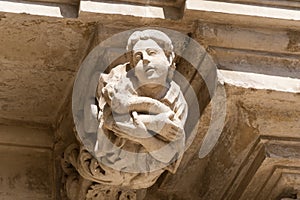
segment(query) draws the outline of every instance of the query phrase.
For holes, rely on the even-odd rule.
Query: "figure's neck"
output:
[[[163,98],[166,94],[168,90],[169,86],[169,84],[164,85],[152,84],[149,84],[145,85],[138,87],[137,91],[139,95],[144,96],[150,97],[155,99],[159,99]]]

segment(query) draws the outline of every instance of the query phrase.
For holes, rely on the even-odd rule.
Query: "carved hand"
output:
[[[170,110],[170,111],[163,113],[162,113],[155,115],[139,115],[135,118],[144,123],[147,129],[153,131],[158,134],[166,140],[169,141],[173,141],[179,139],[183,134],[183,129],[181,126],[181,122],[177,119],[174,118],[175,113],[174,112]]]
[[[123,134],[117,134],[121,137],[138,142],[139,142],[139,138],[145,138],[152,137],[152,136],[150,133],[149,134],[145,125],[137,116],[137,112],[134,111],[132,114],[133,115],[133,119],[129,121],[122,122],[120,121],[116,121],[116,128],[120,130],[120,132],[123,132]]]

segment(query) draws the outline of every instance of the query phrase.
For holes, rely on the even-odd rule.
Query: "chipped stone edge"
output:
[[[261,74],[234,71],[224,70],[218,70],[218,81],[222,84],[226,83],[232,85],[245,88],[261,89],[278,91],[285,92],[296,93],[300,93],[300,79],[293,78],[287,77],[276,76]]]
[[[80,13],[85,12],[97,13],[106,14],[112,14],[129,15],[138,17],[153,18],[160,18],[165,19],[164,11],[162,7],[151,6],[147,6],[131,5],[122,3],[118,4],[108,3],[103,2],[85,1],[81,1],[80,4]]]
[[[40,4],[34,3],[18,2],[0,1],[0,12],[17,13],[22,13],[34,15],[38,15],[45,16],[62,18],[63,17],[61,13],[60,8],[58,5],[52,4],[47,5],[39,3]]]
[[[186,9],[188,10],[203,11],[214,12],[230,14],[252,16],[270,18],[280,19],[291,20],[300,20],[300,12],[296,10],[277,8],[266,7],[262,6],[246,5],[234,3],[223,2],[215,1],[217,2],[212,1],[200,0],[187,0],[186,3]]]

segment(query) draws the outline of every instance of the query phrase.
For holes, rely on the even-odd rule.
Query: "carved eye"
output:
[[[155,55],[158,53],[154,50],[148,50],[148,55],[152,55],[150,56]]]
[[[134,56],[135,60],[138,61],[142,59],[142,54],[140,53],[136,53]]]

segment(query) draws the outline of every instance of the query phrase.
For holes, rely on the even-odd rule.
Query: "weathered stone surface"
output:
[[[0,53],[1,61],[0,77],[1,87],[0,91],[1,99],[0,105],[1,109],[0,118],[30,121],[45,124],[54,124],[59,110],[65,99],[65,95],[71,88],[71,84],[74,79],[74,76],[86,48],[86,43],[89,39],[90,31],[89,25],[78,22],[64,22],[56,20],[47,21],[46,18],[38,18],[27,16],[25,18],[16,16],[12,18],[2,18],[0,22],[1,36],[1,42]]]
[[[1,182],[0,185],[0,191],[1,199],[14,200],[12,199],[19,200],[24,199],[28,200],[33,199],[53,199],[53,187],[54,185],[52,180],[53,178],[52,164],[51,159],[52,155],[51,151],[42,149],[32,149],[24,147],[6,146],[1,145],[0,149],[1,155],[0,160],[1,164],[0,169],[1,170],[0,177]]]
[[[263,6],[275,7],[288,8],[293,8],[295,9],[300,7],[300,3],[292,0],[280,0],[276,1],[260,0],[226,0],[213,0],[216,1],[221,1],[231,3],[237,3],[253,5],[258,6],[256,5]]]
[[[115,199],[124,199],[128,193],[130,199],[137,199],[135,194],[140,189],[144,189],[152,186],[163,172],[168,171],[175,173],[178,167],[190,137],[192,137],[189,129],[194,128],[195,124],[188,123],[192,127],[187,127],[188,135],[185,134],[184,126],[188,116],[188,105],[180,88],[173,79],[176,66],[174,59],[175,55],[170,38],[164,33],[158,30],[146,29],[147,30],[133,32],[129,37],[127,44],[130,57],[126,54],[127,62],[113,67],[107,74],[103,73],[95,80],[87,75],[99,76],[99,72],[89,73],[87,68],[81,69],[74,87],[72,109],[81,147],[72,145],[65,150],[62,166],[66,174],[65,184],[68,197],[75,200],[79,198],[82,192],[72,195],[73,191],[77,191],[81,186],[81,179],[92,181],[95,185],[89,186],[90,189],[83,190],[82,194],[86,193],[86,199],[94,198]],[[185,94],[194,105],[198,107],[196,95]],[[85,86],[95,89],[83,94],[77,91],[86,90]],[[85,63],[95,59],[91,54]],[[198,121],[199,115],[189,121]],[[201,89],[197,84],[193,89]],[[184,85],[183,89],[187,90],[187,85]],[[97,89],[92,84],[97,84]],[[207,61],[203,63],[213,64]],[[86,66],[92,69],[94,66]],[[91,110],[91,106],[97,107]],[[93,101],[96,96],[97,102]],[[97,124],[93,125],[96,119]],[[199,53],[204,53],[202,49]],[[124,56],[121,50],[120,54]]]
[[[53,137],[51,133],[45,130],[5,126],[0,126],[0,154],[1,152],[0,161],[0,193],[1,199],[13,200],[24,199],[28,200],[35,199],[53,199],[55,191],[53,187],[54,185],[53,179],[54,175],[52,159],[53,159],[52,149],[53,143]]]
[[[123,11],[126,15],[119,15],[110,7],[111,13],[81,12],[78,19],[61,19],[47,16],[63,17],[60,3],[69,1],[48,0],[46,3],[26,2],[26,10],[19,9],[21,4],[1,10],[0,19],[0,123],[4,125],[46,127],[55,136],[55,140],[45,132],[32,129],[9,131],[19,133],[3,135],[1,130],[1,177],[4,177],[0,190],[5,197],[15,199],[60,199],[61,182],[60,160],[64,147],[75,141],[70,106],[67,102],[71,99],[70,95],[74,77],[83,58],[96,45],[118,32],[142,26],[149,26],[170,28],[189,35],[204,46],[213,58],[219,68],[230,70],[299,78],[299,11],[258,7],[255,12],[245,5],[229,4],[217,4],[220,6],[210,6],[221,2],[195,1],[187,1],[186,9],[168,9],[162,8],[159,1],[152,1],[151,7],[159,8],[160,19],[152,13],[140,13],[146,9],[142,6],[138,14]],[[236,87],[226,84],[228,98],[226,123],[220,139],[213,151],[203,159],[198,159],[198,153],[210,123],[211,105],[204,110],[199,127],[197,136],[178,169],[175,175],[163,174],[155,185],[147,191],[146,199],[247,199],[252,198],[263,199],[296,198],[299,190],[299,160],[298,156],[299,124],[299,94],[286,92],[273,91],[275,87],[267,89],[244,88],[240,85]],[[188,67],[178,67],[179,71],[187,76],[193,88],[197,88],[199,100],[203,102],[202,112],[209,99],[201,77]],[[54,187],[50,179],[53,173],[45,170],[45,166],[50,167],[52,156],[51,147],[55,145],[56,179],[54,192],[47,187]],[[246,3],[270,3],[277,6],[292,7],[298,2],[286,1],[259,1],[251,0]],[[188,41],[175,41],[181,51],[185,51]],[[35,169],[37,173],[33,175],[24,171],[19,165]],[[24,12],[43,16],[8,13],[13,7],[17,13]],[[186,51],[186,55],[200,59],[201,55]],[[166,19],[169,15],[181,16],[180,20]],[[16,192],[10,193],[9,182],[16,187]],[[41,9],[33,9],[35,4],[46,6]],[[37,174],[42,175],[44,182],[40,184]],[[34,186],[30,189],[25,185],[26,180]],[[83,189],[88,189],[90,182],[82,184]],[[162,4],[172,4],[176,1],[166,1]],[[241,76],[238,80],[249,81],[245,77]],[[39,150],[41,146],[46,147],[46,151]],[[76,2],[75,13],[79,10]],[[135,0],[130,1],[135,4]]]

